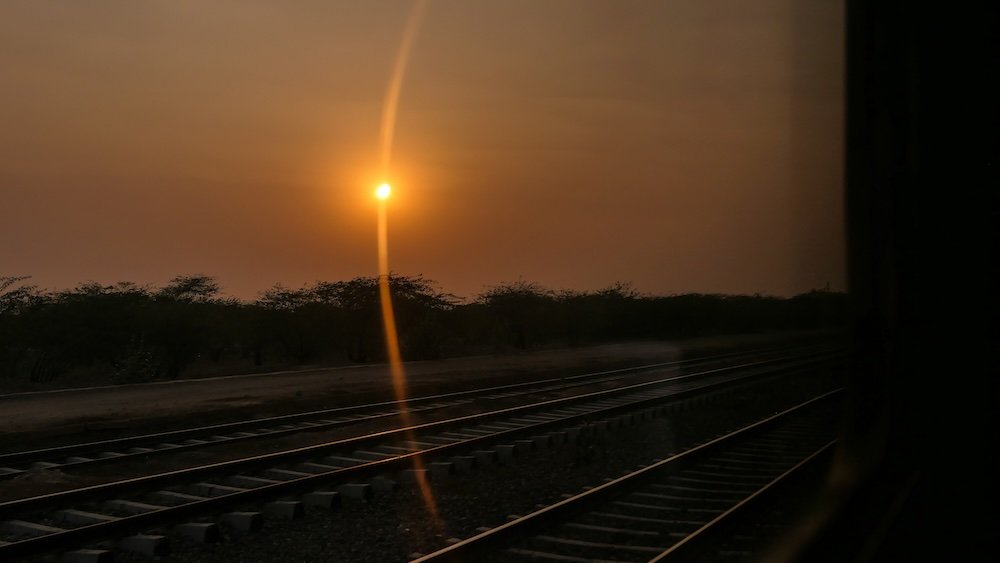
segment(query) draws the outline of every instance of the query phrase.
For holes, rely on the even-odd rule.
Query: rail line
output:
[[[437,563],[478,560],[592,562],[673,561],[744,509],[763,498],[785,480],[828,454],[836,440],[830,405],[843,389],[835,389],[768,417],[542,509],[417,559],[411,563]]]
[[[608,424],[624,417],[650,417],[662,405],[805,369],[831,359],[830,354],[791,359],[770,359],[604,390],[391,430],[321,444],[0,503],[0,558],[5,559],[87,545],[108,538],[119,538],[117,548],[158,556],[169,548],[166,536],[143,533],[165,526],[199,541],[209,541],[219,532],[212,515],[228,510],[218,520],[240,531],[250,531],[261,524],[262,513],[238,508],[264,502],[263,512],[276,517],[296,518],[306,505],[333,506],[342,497],[367,497],[374,490],[396,488],[395,479],[417,481],[470,470],[475,466],[506,462],[523,451],[577,439],[588,422]],[[76,560],[98,560],[106,550],[83,549],[72,553]],[[424,469],[412,469],[417,458],[432,460]]]
[[[363,422],[398,418],[401,413],[397,401],[383,401],[365,404],[318,410],[140,435],[0,454],[0,481],[14,478],[34,469],[52,469],[69,470],[118,463],[131,459],[157,456],[245,441],[348,426]],[[764,356],[789,352],[789,348],[772,348],[637,366],[564,377],[423,396],[407,400],[408,413],[420,413],[470,404],[475,401],[494,401],[544,393],[555,393],[586,386],[619,381],[664,369],[697,367],[702,364],[755,356]]]

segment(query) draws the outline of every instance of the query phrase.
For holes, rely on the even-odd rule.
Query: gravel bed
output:
[[[522,515],[562,499],[564,494],[577,494],[583,487],[601,484],[606,478],[619,476],[688,445],[714,436],[738,425],[749,416],[762,417],[829,386],[830,378],[824,374],[817,377],[785,379],[778,385],[765,383],[715,403],[700,406],[623,429],[541,453],[533,453],[508,466],[496,466],[432,485],[437,516],[427,507],[416,488],[407,486],[391,496],[347,503],[333,511],[309,510],[305,518],[294,522],[267,520],[261,533],[240,537],[224,532],[224,541],[213,545],[196,545],[173,539],[173,553],[161,560],[181,562],[306,562],[349,561],[366,562],[407,561],[419,553],[428,553],[447,545],[448,538],[464,538],[477,534],[477,527],[501,525],[511,514]],[[116,561],[149,561],[141,557],[118,552]]]
[[[81,441],[107,439],[147,432],[179,429],[196,424],[209,424],[393,399],[390,372],[386,366],[375,364],[217,378],[197,379],[16,395],[0,395],[4,408],[0,410],[0,451],[19,451],[30,443],[32,447],[46,447]],[[737,351],[830,340],[826,331],[736,335],[678,341],[627,342],[559,349],[541,349],[508,354],[466,357],[404,363],[411,397],[536,380]]]
[[[266,436],[229,443],[209,444],[198,448],[138,457],[95,466],[61,469],[36,469],[9,480],[0,481],[0,501],[8,501],[124,479],[265,454],[355,437],[369,433],[394,429],[400,426],[400,417],[390,416],[319,430],[304,429],[298,432],[277,436]],[[439,421],[456,417],[520,406],[530,402],[537,402],[610,389],[623,384],[636,384],[668,376],[677,370],[662,369],[650,373],[640,374],[623,381],[598,382],[562,390],[491,400],[480,399],[463,405],[411,413],[408,420],[413,425]]]

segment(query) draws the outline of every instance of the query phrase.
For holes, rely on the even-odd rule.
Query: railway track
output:
[[[401,411],[396,401],[381,401],[372,403],[274,416],[96,441],[90,441],[23,451],[0,453],[0,481],[12,479],[38,469],[78,470],[121,463],[133,459],[146,460],[153,457],[255,440],[268,439],[300,433],[341,428],[364,422],[393,421],[400,417]],[[542,394],[552,395],[590,386],[620,382],[666,369],[693,369],[721,362],[728,362],[749,357],[773,357],[776,353],[789,354],[788,348],[724,354],[543,380],[431,395],[408,399],[406,407],[408,414],[425,413],[477,403],[490,403]]]
[[[115,537],[117,548],[158,556],[168,550],[167,529],[199,541],[209,541],[218,534],[218,522],[247,533],[261,524],[262,512],[276,517],[295,518],[306,505],[333,506],[342,497],[366,497],[376,490],[392,490],[398,480],[429,481],[454,472],[466,472],[477,466],[505,462],[525,451],[573,440],[590,424],[610,426],[626,418],[651,416],[667,404],[798,370],[826,361],[829,355],[805,359],[772,359],[666,378],[446,420],[380,432],[317,445],[0,503],[0,559],[6,560],[85,545]],[[108,549],[87,548],[68,552],[68,559],[78,561],[100,561],[111,556]]]
[[[831,453],[836,432],[834,427],[836,399],[842,389],[836,389],[608,482],[417,559],[413,563],[436,563],[466,561],[531,561],[606,562],[728,560],[751,555],[747,552],[714,552],[701,544],[708,538],[719,541],[719,528],[756,503],[766,502],[769,492]]]

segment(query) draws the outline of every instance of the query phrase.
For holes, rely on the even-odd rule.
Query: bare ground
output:
[[[390,374],[385,364],[183,380],[145,384],[0,395],[0,451],[23,450],[86,439],[99,439],[140,432],[159,431],[237,419],[356,404],[393,398]],[[760,347],[775,343],[775,336],[747,335],[734,337],[671,342],[639,342],[527,352],[515,355],[470,357],[407,363],[405,367],[409,396],[418,396],[486,385],[514,382],[676,360],[685,355],[698,355],[727,348]]]

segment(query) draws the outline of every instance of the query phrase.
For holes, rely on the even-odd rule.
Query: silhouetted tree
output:
[[[491,322],[493,339],[517,349],[525,349],[551,337],[555,334],[556,318],[556,301],[554,293],[533,283],[521,281],[492,286],[475,301],[485,309]]]
[[[182,302],[190,302],[205,303],[214,300],[220,291],[220,286],[213,277],[202,275],[193,275],[189,276],[179,276],[174,278],[156,293],[157,298],[164,298]]]
[[[276,285],[249,303],[220,297],[220,286],[210,275],[178,276],[159,289],[123,282],[107,285],[89,281],[67,291],[41,291],[24,277],[0,276],[0,377],[45,382],[70,372],[123,382],[177,377],[194,367],[229,361],[228,365],[302,364],[319,361],[371,362],[384,359],[385,349],[377,277],[360,277],[345,281],[319,281],[295,290]],[[787,299],[757,295],[641,295],[628,284],[619,282],[593,292],[552,291],[530,282],[520,281],[493,286],[466,304],[421,276],[390,275],[389,280],[403,359],[421,359],[494,350],[521,350],[543,345],[580,344],[644,338],[684,338],[732,333],[843,326],[846,296],[826,290],[816,290]]]

